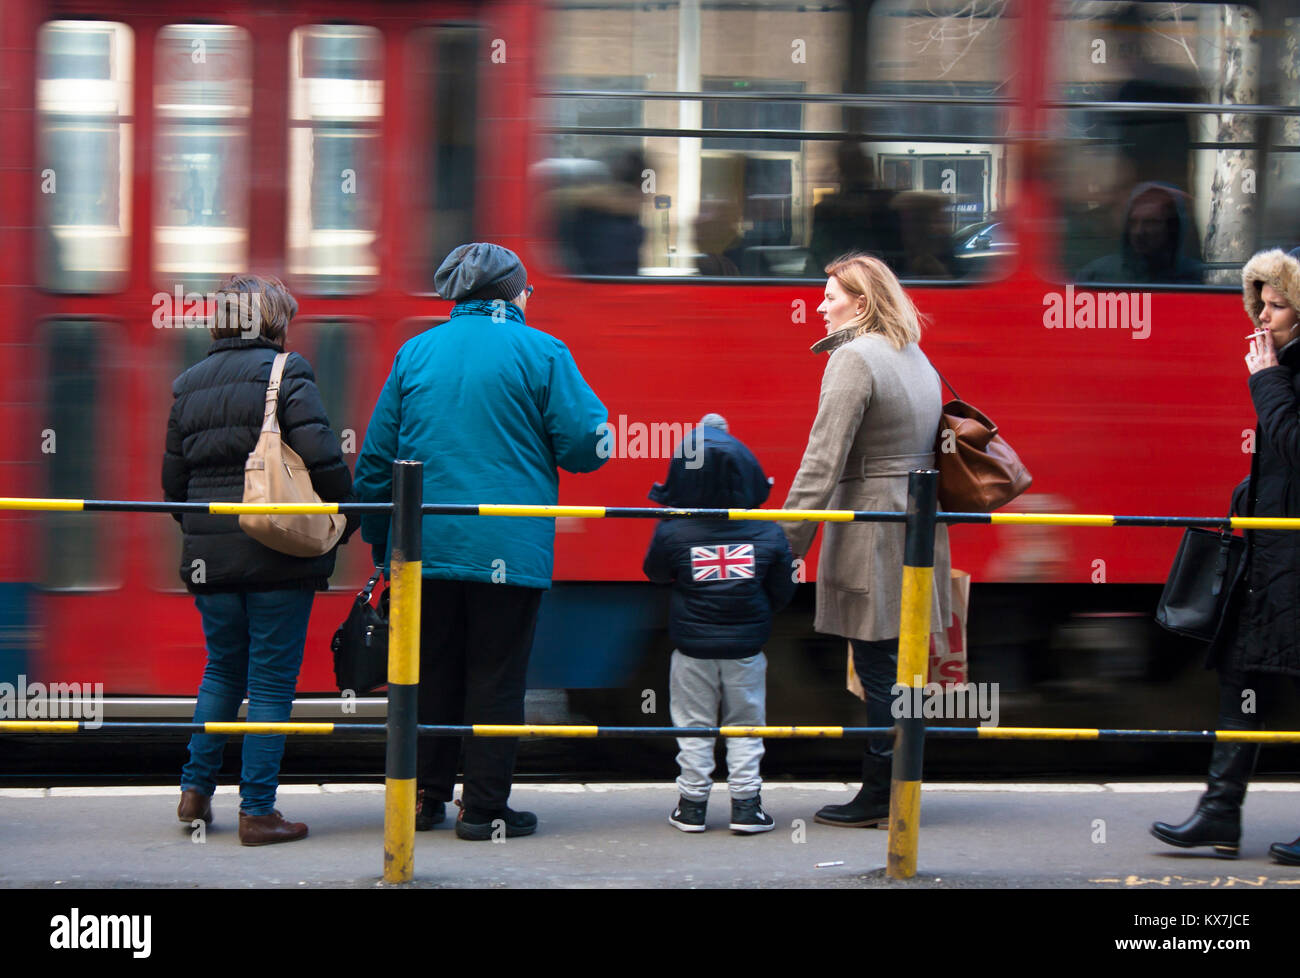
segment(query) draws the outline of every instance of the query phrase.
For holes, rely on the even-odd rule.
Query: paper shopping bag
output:
[[[971,578],[969,573],[953,569],[951,573],[951,598],[952,620],[946,632],[931,634],[928,682],[940,684],[946,689],[969,683],[969,675],[966,639]]]
[[[969,573],[954,569],[951,572],[951,600],[952,618],[946,631],[931,633],[927,681],[941,684],[945,689],[965,684],[969,681],[966,640],[971,577]],[[865,700],[865,691],[853,665],[852,645],[847,644],[846,688],[860,699]]]

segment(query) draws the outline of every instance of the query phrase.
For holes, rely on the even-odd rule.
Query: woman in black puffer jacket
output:
[[[289,556],[262,545],[239,529],[238,517],[188,513],[178,518],[185,533],[180,576],[195,597],[206,639],[207,659],[193,722],[235,721],[243,697],[249,697],[248,720],[268,722],[289,720],[315,590],[324,590],[334,567],[336,549],[314,559]],[[277,279],[237,275],[219,288],[212,345],[204,359],[175,379],[161,480],[166,501],[242,501],[245,463],[258,440],[273,361],[284,349],[288,327],[298,303]],[[284,365],[277,410],[283,439],[306,463],[315,492],[326,502],[352,499],[351,475],[329,423],[309,363],[296,353]],[[307,835],[306,824],[287,822],[274,807],[284,735],[249,735],[244,738],[238,837],[245,846],[291,841]],[[189,743],[190,760],[183,770],[178,819],[211,821],[211,803],[226,737],[196,733]],[[343,541],[358,522],[351,516]]]
[[[1288,254],[1276,249],[1255,254],[1242,271],[1245,309],[1259,327],[1246,358],[1250,392],[1258,416],[1250,477],[1236,488],[1232,502],[1233,515],[1300,518],[1300,248]],[[1219,669],[1221,730],[1260,730],[1285,676],[1300,685],[1300,639],[1296,609],[1300,608],[1300,532],[1283,530],[1246,530],[1247,556],[1233,585],[1223,626],[1210,647],[1207,666]],[[1155,822],[1151,832],[1164,842],[1181,847],[1212,846],[1222,855],[1237,856],[1241,830],[1241,806],[1259,749],[1257,744],[1215,743],[1206,791],[1191,818],[1180,825]],[[1273,844],[1269,852],[1277,862],[1300,866],[1300,841]]]

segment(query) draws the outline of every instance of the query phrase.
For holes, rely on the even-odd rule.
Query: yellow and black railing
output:
[[[777,522],[907,522],[908,513],[885,511],[837,510],[784,510],[586,506],[569,505],[451,504],[425,503],[420,506],[421,515],[542,517],[559,518],[708,519]],[[392,513],[393,503],[250,504],[226,502],[172,502],[0,497],[0,511],[69,512],[140,512],[175,514],[193,512],[215,515],[239,515],[247,513],[328,514]],[[1194,517],[1133,515],[1021,513],[959,513],[939,510],[933,515],[937,524],[1042,525],[1093,527],[1207,527],[1242,530],[1269,529],[1300,530],[1300,518],[1198,516]]]
[[[410,882],[413,877],[418,735],[417,731],[422,572],[422,520],[420,514],[423,491],[423,466],[418,461],[394,461],[388,664],[388,694],[385,809],[384,882],[393,883]]]
[[[421,587],[421,516],[430,515],[597,518],[694,519],[839,522],[903,522],[907,524],[897,683],[908,690],[926,682],[935,528],[939,524],[1044,525],[1115,527],[1213,527],[1225,529],[1300,529],[1300,519],[1247,517],[1189,517],[1016,513],[957,513],[937,511],[937,472],[925,469],[910,473],[908,512],[833,510],[763,510],[486,504],[424,504],[421,463],[394,461],[394,503],[249,504],[222,502],[163,502],[0,497],[0,511],[206,513],[225,516],[247,513],[393,513],[387,723],[241,722],[177,723],[65,720],[0,720],[0,734],[51,734],[178,735],[190,733],[332,735],[386,739],[384,881],[409,882],[413,877],[416,758],[419,736],[546,737],[688,737],[851,738],[888,734],[894,738],[887,873],[901,879],[915,875],[924,741],[927,736],[942,739],[1300,743],[1300,731],[1198,731],[1085,728],[926,727],[923,717],[899,717],[892,728],[825,726],[616,727],[518,724],[421,725],[417,721]]]
[[[804,726],[717,726],[707,727],[607,726],[568,724],[477,724],[439,725],[417,724],[418,736],[541,738],[659,738],[664,737],[804,739],[854,739],[897,736],[896,727]],[[369,740],[386,739],[390,729],[387,723],[345,722],[163,722],[48,720],[0,720],[0,734],[103,734],[123,736],[185,735],[203,733],[236,736],[252,734],[300,735],[339,735],[348,739]],[[980,740],[1037,740],[1165,742],[1214,742],[1276,744],[1300,743],[1300,731],[1174,730],[1100,728],[1012,727],[928,727],[925,732],[927,739]]]
[[[912,702],[911,689],[925,686],[928,670],[931,606],[934,581],[934,550],[937,503],[938,473],[934,469],[910,472],[901,603],[901,616],[897,666],[897,687],[904,703]],[[896,717],[890,793],[887,875],[892,878],[910,878],[915,875],[919,835],[920,806],[925,720],[923,715],[914,716],[906,715]]]

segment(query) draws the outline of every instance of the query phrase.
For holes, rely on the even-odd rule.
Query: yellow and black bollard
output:
[[[931,607],[934,573],[934,544],[936,523],[938,473],[934,470],[916,470],[909,473],[909,479],[897,683],[908,707],[915,702],[909,690],[925,684],[928,667]],[[920,801],[925,727],[923,715],[912,716],[910,707],[896,717],[890,798],[887,877],[898,879],[912,878],[916,872],[919,835]]]
[[[412,881],[415,820],[418,732],[419,643],[421,607],[423,466],[419,461],[394,460],[393,470],[393,500],[389,642],[386,779],[383,880],[388,883],[404,883]]]

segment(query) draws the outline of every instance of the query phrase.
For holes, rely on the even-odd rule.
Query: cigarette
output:
[[[1244,337],[1244,338],[1249,339],[1253,339],[1258,336],[1271,332],[1270,330],[1261,328],[1255,332]]]
[[[822,862],[815,864],[815,868],[825,868],[845,865],[843,861],[830,861],[828,862]]]

